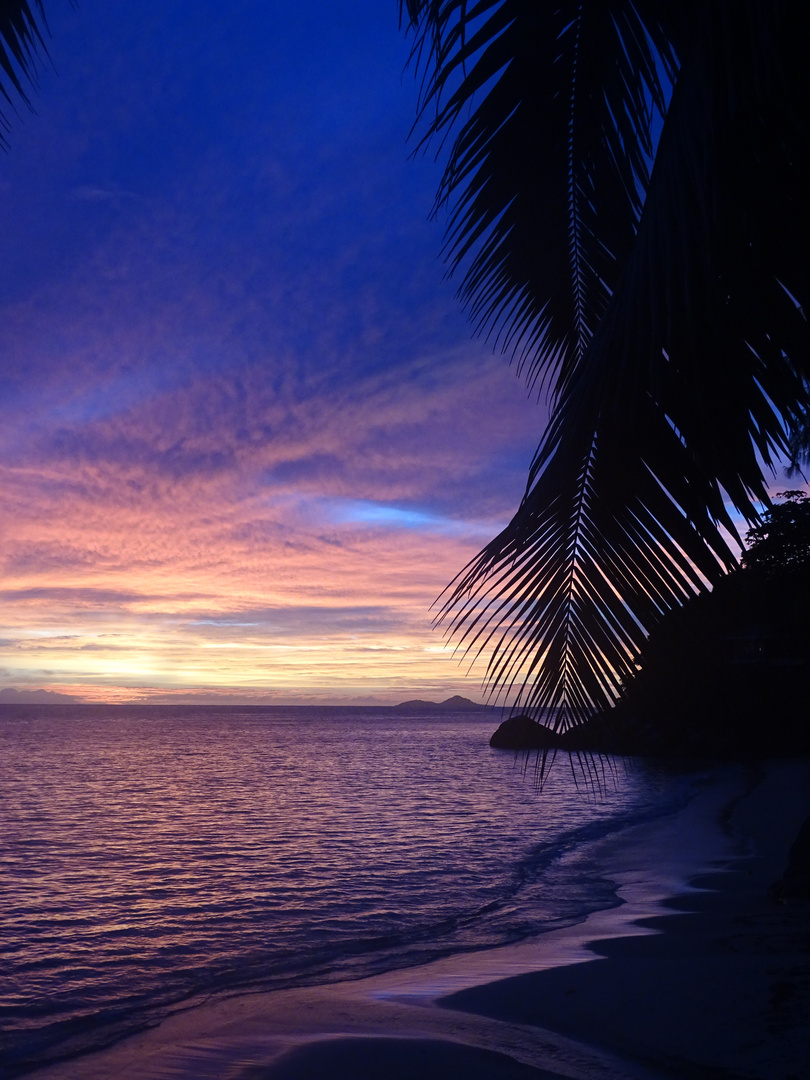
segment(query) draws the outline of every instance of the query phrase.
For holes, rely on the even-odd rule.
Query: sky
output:
[[[3,220],[0,244],[0,687],[49,690],[89,701],[192,701],[274,703],[396,702],[413,696],[440,700],[457,692],[481,701],[482,664],[469,666],[433,626],[435,598],[516,509],[546,417],[505,358],[475,336],[441,263],[442,219],[430,217],[441,167],[410,138],[418,92],[395,0],[299,0],[295,3],[123,0],[45,0],[50,35],[30,113],[20,106],[0,161]]]

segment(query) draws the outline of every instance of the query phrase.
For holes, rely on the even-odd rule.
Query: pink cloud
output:
[[[508,511],[507,496],[490,494],[482,504],[474,499],[477,472],[521,433],[528,452],[536,414],[533,406],[516,415],[513,377],[486,358],[471,372],[451,356],[431,384],[379,376],[342,395],[271,395],[257,373],[236,383],[222,378],[202,379],[110,417],[63,429],[59,437],[41,438],[35,458],[0,471],[0,495],[9,511],[2,540],[4,604],[2,664],[18,684],[99,687],[114,695],[123,687],[241,687],[256,694],[360,693],[462,689],[462,672],[431,627],[431,602],[486,538],[480,528]],[[415,529],[393,515],[363,521],[333,510],[360,501],[393,508],[435,504]]]

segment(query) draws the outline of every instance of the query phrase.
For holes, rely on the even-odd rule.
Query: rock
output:
[[[526,714],[515,715],[503,722],[490,739],[490,746],[499,749],[522,750],[560,750],[573,753],[631,755],[645,752],[643,745],[634,730],[622,722],[616,723],[615,709],[613,713],[598,715],[581,725],[575,725],[563,731],[555,731],[535,721]]]
[[[548,728],[538,723],[526,714],[519,714],[509,718],[501,724],[492,736],[489,745],[494,748],[515,750],[544,749],[555,749],[560,748],[562,744],[559,736]]]

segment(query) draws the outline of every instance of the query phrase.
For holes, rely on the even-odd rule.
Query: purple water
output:
[[[397,715],[389,709],[239,708],[92,706],[0,706],[0,957],[0,1077],[16,1076],[46,1062],[99,1048],[208,996],[356,977],[456,952],[500,945],[573,921],[616,902],[612,884],[595,855],[599,840],[633,823],[674,808],[684,797],[683,783],[642,771],[617,769],[604,797],[593,799],[567,766],[555,768],[541,795],[511,755],[487,747],[498,718],[474,713]]]

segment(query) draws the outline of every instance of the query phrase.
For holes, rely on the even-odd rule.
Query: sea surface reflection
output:
[[[589,856],[589,845],[632,822],[663,812],[683,796],[676,783],[619,768],[606,798],[591,800],[567,768],[556,768],[541,797],[510,755],[488,749],[494,718],[470,713],[397,716],[392,710],[85,706],[8,706],[0,708],[0,751],[5,773],[0,798],[0,875],[3,972],[0,1020],[9,1076],[70,1053],[101,1046],[208,995],[327,981],[413,964],[448,953],[504,944],[576,919],[615,902],[611,882],[600,876]]]

